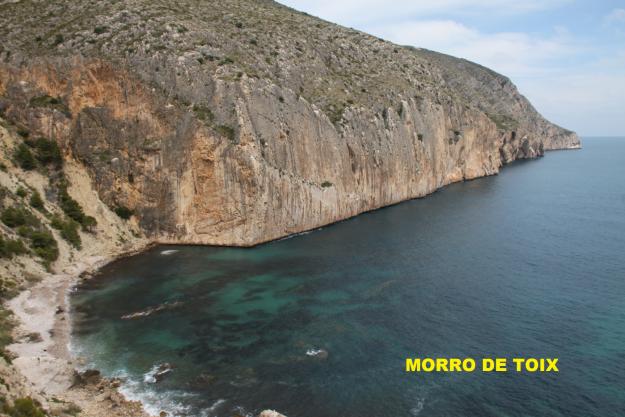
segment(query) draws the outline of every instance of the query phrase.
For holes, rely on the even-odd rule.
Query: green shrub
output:
[[[0,299],[7,299],[15,297],[20,291],[16,282],[11,279],[4,278],[0,277]],[[6,356],[2,355],[3,350],[0,346],[0,355],[9,361],[9,360]],[[0,305],[0,312],[2,311],[1,304]],[[0,322],[0,328],[2,325]],[[1,334],[1,328],[0,331]]]
[[[73,403],[70,403],[69,405],[64,408],[63,409],[62,411],[67,414],[74,416],[78,416],[81,412],[82,410],[80,407]]]
[[[227,65],[235,63],[234,62],[234,60],[229,57],[223,57],[218,63],[219,66]]]
[[[97,224],[97,222],[95,218],[91,216],[85,216],[84,215],[82,224],[83,230],[93,232],[95,227]]]
[[[62,183],[59,187],[59,204],[64,213],[71,219],[82,225],[83,230],[90,231],[98,224],[94,217],[85,215],[83,210],[79,203],[70,196],[67,191],[67,183]]]
[[[6,239],[6,240],[0,235],[0,258],[11,258],[16,255],[26,254],[28,251],[21,240],[17,239],[18,240]]]
[[[40,408],[40,404],[31,398],[27,397],[25,398],[20,398],[15,400],[13,406],[11,407],[5,404],[3,411],[11,417],[45,417],[46,415],[44,411]]]
[[[17,130],[17,134],[23,138],[25,138],[29,137],[30,133],[29,130],[23,127],[18,127]]]
[[[321,185],[321,187],[326,188],[332,187],[333,185],[332,183],[328,181],[324,181]]]
[[[124,206],[119,206],[114,209],[114,210],[117,215],[121,218],[125,220],[127,220],[131,218],[134,213],[134,211]]]
[[[18,227],[17,231],[20,237],[29,238],[32,228],[28,226],[23,225]]]
[[[235,131],[232,127],[225,125],[220,125],[216,127],[217,132],[222,135],[228,138],[231,142],[235,142]]]
[[[11,356],[7,353],[5,349],[9,344],[13,343],[12,331],[15,326],[15,322],[13,320],[11,311],[6,309],[0,303],[0,356],[4,358],[8,363],[11,363]],[[6,295],[3,290],[3,296]],[[2,287],[4,288],[4,284]]]
[[[55,141],[51,140],[41,137],[36,140],[32,145],[35,150],[35,154],[36,158],[41,164],[46,165],[53,165],[58,168],[61,168],[63,164],[63,158],[60,149],[58,145]]]
[[[101,34],[102,34],[108,31],[108,28],[104,26],[96,26],[94,29],[94,33],[98,35]]]
[[[0,305],[0,349],[2,349],[13,342],[12,331],[15,326],[15,322],[12,318],[12,312],[4,308],[4,306]]]
[[[15,160],[18,166],[25,170],[31,170],[35,169],[37,165],[36,160],[28,146],[25,143],[21,143],[16,149],[14,155]]]
[[[58,97],[54,97],[47,95],[43,95],[41,96],[34,97],[29,101],[30,107],[46,107],[51,109],[56,110],[62,113],[68,117],[72,116],[69,108],[62,99]]]
[[[22,198],[26,197],[27,195],[27,190],[20,186],[16,191],[16,195]]]
[[[334,105],[329,105],[325,110],[325,112],[328,117],[332,123],[332,124],[336,125],[340,122],[342,121],[345,108],[342,104],[338,104]]]
[[[44,202],[40,195],[38,191],[35,190],[34,189],[29,202],[31,206],[32,207],[40,211],[45,212],[45,209]]]
[[[47,230],[31,230],[28,235],[28,236],[31,241],[31,248],[37,255],[43,259],[46,266],[57,259],[59,254],[58,245],[52,234]]]
[[[42,225],[39,221],[33,214],[22,208],[7,207],[2,213],[0,217],[6,225],[13,228],[17,227],[17,233],[22,237],[29,240],[31,250],[44,261],[44,266],[49,267],[50,263],[58,258],[59,253],[57,243],[54,237],[46,227]],[[11,243],[8,250],[16,251],[20,251],[19,243]]]
[[[204,106],[195,104],[192,109],[197,118],[205,122],[210,123],[214,120],[214,115],[210,109]]]
[[[504,114],[486,114],[496,125],[499,130],[514,130],[518,128],[519,122],[512,117]]]
[[[0,219],[3,223],[9,227],[13,228],[22,226],[26,225],[31,226],[35,226],[39,224],[39,222],[33,214],[26,210],[20,207],[8,207],[4,209],[0,215]]]
[[[54,216],[52,219],[51,224],[52,227],[60,231],[61,237],[77,249],[81,249],[81,239],[80,235],[78,231],[79,224],[73,220],[69,219],[65,221],[58,216]]]
[[[68,194],[66,186],[62,185],[59,190],[59,203],[61,208],[66,215],[77,222],[81,224],[83,223],[85,216],[84,212],[82,208],[79,203],[75,200]]]

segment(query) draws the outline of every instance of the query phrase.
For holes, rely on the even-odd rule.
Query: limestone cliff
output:
[[[294,11],[269,0],[170,1],[57,1],[17,0],[0,5],[0,112],[18,129],[27,130],[30,137],[49,137],[59,144],[65,158],[84,167],[100,199],[112,209],[133,214],[144,234],[154,241],[247,246],[328,224],[370,210],[427,194],[452,182],[498,173],[502,165],[517,159],[541,156],[545,150],[580,147],[578,136],[543,119],[507,78],[475,64],[426,50],[404,47]]]

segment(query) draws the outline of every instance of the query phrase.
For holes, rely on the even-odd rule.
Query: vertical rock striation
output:
[[[0,5],[1,36],[8,41],[0,48],[0,110],[6,119],[59,143],[66,157],[85,166],[100,199],[112,208],[130,208],[147,236],[158,242],[249,246],[317,227],[408,199],[424,196],[449,183],[498,173],[502,165],[518,159],[542,156],[545,150],[580,147],[578,136],[545,120],[505,77],[473,63],[429,51],[400,46],[299,13],[271,1],[181,1],[174,7],[165,1],[136,0],[129,2],[17,2]]]

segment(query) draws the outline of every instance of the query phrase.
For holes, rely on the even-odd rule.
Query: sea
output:
[[[122,392],[130,398],[142,400],[154,415],[164,410],[171,416],[255,416],[263,409],[274,409],[289,417],[530,417],[600,417],[625,416],[625,138],[590,138],[583,138],[583,149],[548,152],[544,158],[516,162],[503,168],[499,175],[450,185],[429,196],[372,212],[311,232],[248,249],[192,246],[159,246],[139,255],[113,262],[74,289],[70,296],[73,316],[72,352],[90,367],[123,381]],[[406,358],[474,358],[478,364],[475,372],[406,372]],[[558,372],[516,372],[512,358],[557,358]],[[508,372],[482,372],[482,358],[507,358]]]

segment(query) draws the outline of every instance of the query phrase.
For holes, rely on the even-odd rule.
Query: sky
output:
[[[446,53],[482,64],[511,78],[520,90],[546,118],[583,136],[625,136],[625,0],[432,0],[278,0],[283,4],[333,22],[369,33],[398,44],[420,47]]]

